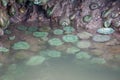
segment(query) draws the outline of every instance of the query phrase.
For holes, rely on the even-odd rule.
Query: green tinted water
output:
[[[10,51],[9,53],[5,54],[7,52],[2,52],[1,59],[1,63],[3,62],[4,63],[0,70],[1,73],[0,80],[120,80],[120,54],[120,49],[119,51],[120,45],[114,45],[114,44],[111,46],[105,45],[110,43],[105,42],[103,43],[98,43],[93,41],[91,36],[94,36],[87,33],[90,37],[86,37],[82,36],[78,37],[77,33],[72,29],[72,30],[70,28],[66,31],[72,31],[74,32],[66,33],[64,32],[56,35],[53,31],[43,34],[45,33],[36,33],[40,35],[32,35],[33,31],[27,34],[23,31],[17,31],[17,34],[14,33],[10,35],[14,35],[13,34],[16,36],[14,40],[3,40],[4,44]],[[18,41],[23,41],[28,43],[27,48],[23,48],[26,46],[21,44],[22,48],[18,46],[17,45],[17,50],[16,50],[12,47],[15,42],[20,42]],[[112,42],[115,39],[111,39]],[[63,36],[65,35],[70,35],[68,36]],[[6,59],[2,59],[2,57],[5,58]],[[37,32],[40,31],[39,29]],[[83,37],[82,38],[82,39],[79,38]],[[28,45],[29,43],[30,47]]]

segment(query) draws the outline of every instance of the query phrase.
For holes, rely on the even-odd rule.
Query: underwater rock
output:
[[[9,49],[8,49],[4,47],[0,47],[0,52],[6,52],[4,53],[9,52]]]
[[[78,47],[81,48],[89,48],[91,45],[92,44],[88,41],[79,41],[77,44]]]
[[[95,50],[91,50],[91,54],[96,56],[100,56],[104,54],[105,52],[103,50],[99,49],[93,49]]]
[[[81,39],[88,39],[93,36],[92,34],[84,31],[85,32],[78,33],[77,36]]]
[[[103,34],[110,34],[114,33],[115,30],[112,28],[99,28],[97,31],[98,33]]]
[[[53,46],[59,46],[63,44],[63,42],[58,38],[53,38],[49,40],[48,39],[48,43]]]
[[[120,61],[120,54],[117,54],[114,56],[116,60]]]
[[[66,33],[71,33],[75,31],[75,29],[74,28],[70,26],[65,26],[67,27],[63,27],[63,29],[65,32]]]
[[[4,64],[0,63],[0,67],[4,66],[2,65]]]
[[[19,50],[21,51],[17,51],[14,55],[15,59],[18,60],[23,60],[28,59],[36,54],[35,53],[35,52],[30,51],[26,50]]]
[[[35,57],[31,57],[26,63],[26,65],[34,66],[42,64],[45,60],[45,57],[41,56],[33,56]]]
[[[76,59],[90,59],[91,57],[88,52],[78,52],[76,55]]]
[[[111,46],[119,45],[120,43],[117,39],[112,39],[114,40],[111,40],[104,45]]]
[[[48,36],[48,32],[35,32],[34,31],[33,36],[39,38],[44,38]]]
[[[110,36],[106,35],[96,35],[94,36],[93,36],[92,40],[96,42],[105,42],[110,40],[112,38]]]
[[[66,52],[70,54],[75,54],[75,53],[80,51],[80,49],[76,47],[71,47],[67,48],[67,51]]]
[[[120,26],[120,21],[113,21],[112,25],[116,27],[117,28],[119,28]]]
[[[39,31],[44,32],[48,32],[52,29],[48,26],[41,26],[41,29],[40,27]]]
[[[63,30],[59,29],[56,29],[52,32],[56,35],[62,35],[63,34]]]
[[[23,41],[19,41],[19,42],[13,44],[12,48],[15,50],[18,50],[25,49],[25,50],[30,48],[30,46],[27,42]]]
[[[83,22],[88,23],[91,21],[92,17],[91,15],[87,15],[83,17]]]
[[[75,35],[64,35],[63,37],[63,41],[68,42],[77,42],[78,41],[78,37]]]
[[[106,63],[106,60],[103,58],[96,58],[96,57],[92,59],[91,62],[91,63],[104,64]]]
[[[9,15],[8,17],[6,10],[4,10],[0,9],[0,28],[2,29],[6,29],[10,23],[9,19]]]
[[[3,29],[0,28],[0,36],[4,35],[4,33]]]
[[[56,57],[61,57],[61,52],[54,50],[50,50],[46,53],[48,53],[48,56],[55,58]]]
[[[96,3],[91,3],[89,6],[90,9],[93,10],[100,8],[98,7],[100,6]]]

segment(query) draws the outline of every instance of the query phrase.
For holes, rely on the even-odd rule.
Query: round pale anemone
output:
[[[91,57],[88,52],[79,52],[76,54],[76,58],[79,59],[90,59]]]
[[[49,50],[48,52],[48,56],[53,57],[61,57],[61,52],[54,50]]]
[[[98,42],[105,42],[110,40],[112,38],[110,36],[106,35],[96,35],[93,37],[93,41]]]
[[[15,44],[11,47],[15,50],[19,50],[24,49],[29,49],[30,47],[30,45],[26,42],[22,41],[18,41],[20,42],[14,43]]]
[[[101,28],[97,30],[98,33],[103,34],[110,34],[114,33],[115,30],[112,28]]]
[[[40,51],[39,54],[42,56],[48,57],[46,56],[53,57],[61,57],[61,53],[62,54],[60,51],[47,49],[47,50]]]
[[[76,47],[71,47],[67,48],[67,51],[66,52],[70,54],[75,54],[75,53],[80,51],[80,49]]]
[[[9,52],[9,49],[8,49],[4,47],[0,47],[0,52]]]
[[[33,66],[42,64],[45,60],[45,57],[41,56],[33,56],[35,57],[31,57],[26,63],[26,65],[28,65]]]
[[[78,47],[81,48],[89,48],[91,45],[92,44],[88,41],[79,41],[77,44]]]
[[[103,58],[93,58],[91,61],[91,63],[104,64],[106,63],[106,60]]]
[[[75,35],[64,35],[63,37],[63,41],[68,42],[77,42],[78,41],[78,37]]]
[[[63,27],[63,29],[65,32],[66,33],[71,33],[76,30],[74,28],[70,26],[65,26],[67,27]]]
[[[81,39],[88,39],[93,36],[93,35],[89,33],[84,31],[85,32],[78,33],[77,36]]]
[[[56,35],[62,35],[63,34],[63,30],[59,29],[57,29],[52,32]]]
[[[58,38],[53,38],[49,40],[48,39],[48,43],[53,46],[59,46],[63,44],[63,42]]]
[[[35,32],[34,31],[33,36],[39,38],[44,38],[48,36],[48,32]]]

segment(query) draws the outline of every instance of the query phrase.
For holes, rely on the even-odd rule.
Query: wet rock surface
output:
[[[117,0],[112,2],[111,0],[60,0],[54,1],[56,0],[51,0],[49,1],[45,0],[45,2],[42,0],[42,3],[38,1],[39,2],[35,2],[35,5],[30,7],[30,6],[24,8],[24,6],[19,8],[20,9],[20,13],[16,13],[15,16],[14,14],[14,10],[10,15],[14,15],[10,17],[10,22],[13,23],[18,23],[9,25],[7,29],[4,30],[4,35],[5,36],[0,36],[0,68],[2,68],[1,66],[8,68],[8,66],[12,64],[16,64],[20,62],[25,65],[30,66],[34,66],[43,64],[43,63],[52,59],[59,59],[69,57],[71,62],[78,61],[78,62],[86,60],[87,62],[88,60],[90,64],[97,64],[105,66],[115,66],[120,67],[120,41],[119,24],[120,18],[119,20],[120,15],[119,14],[120,8],[118,4],[120,2]],[[97,32],[98,29],[102,29],[103,28],[110,28],[116,32],[103,32],[106,30],[102,30],[102,33],[105,33],[105,35]],[[0,22],[0,35],[2,35],[3,33],[3,27]],[[5,16],[5,18],[0,17],[1,22],[2,21],[7,21]],[[26,12],[30,10],[34,10],[29,12],[29,14]],[[44,14],[44,10],[45,12],[47,11],[48,12]],[[42,5],[37,5],[40,3]],[[25,15],[27,14],[28,16]]]

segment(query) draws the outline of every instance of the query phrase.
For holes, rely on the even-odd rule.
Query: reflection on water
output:
[[[22,27],[17,30],[17,28],[13,28],[15,29],[14,33],[10,34],[6,34],[2,41],[4,44],[3,46],[10,50],[3,49],[5,51],[1,51],[0,58],[1,66],[0,70],[1,76],[0,75],[0,80],[119,80],[120,78],[120,50],[119,51],[120,45],[119,46],[118,43],[117,39],[111,36],[108,36],[112,38],[109,40],[102,37],[102,40],[98,38],[96,43],[92,38],[92,37],[97,36],[86,32],[81,33],[83,32],[79,33],[79,34],[75,32],[74,28],[68,27],[64,28],[62,32],[62,29],[57,29],[53,30],[50,32],[48,32],[47,28],[43,29],[39,29],[29,28],[26,32],[26,28]],[[13,38],[9,40],[9,36],[14,36],[14,40]]]

